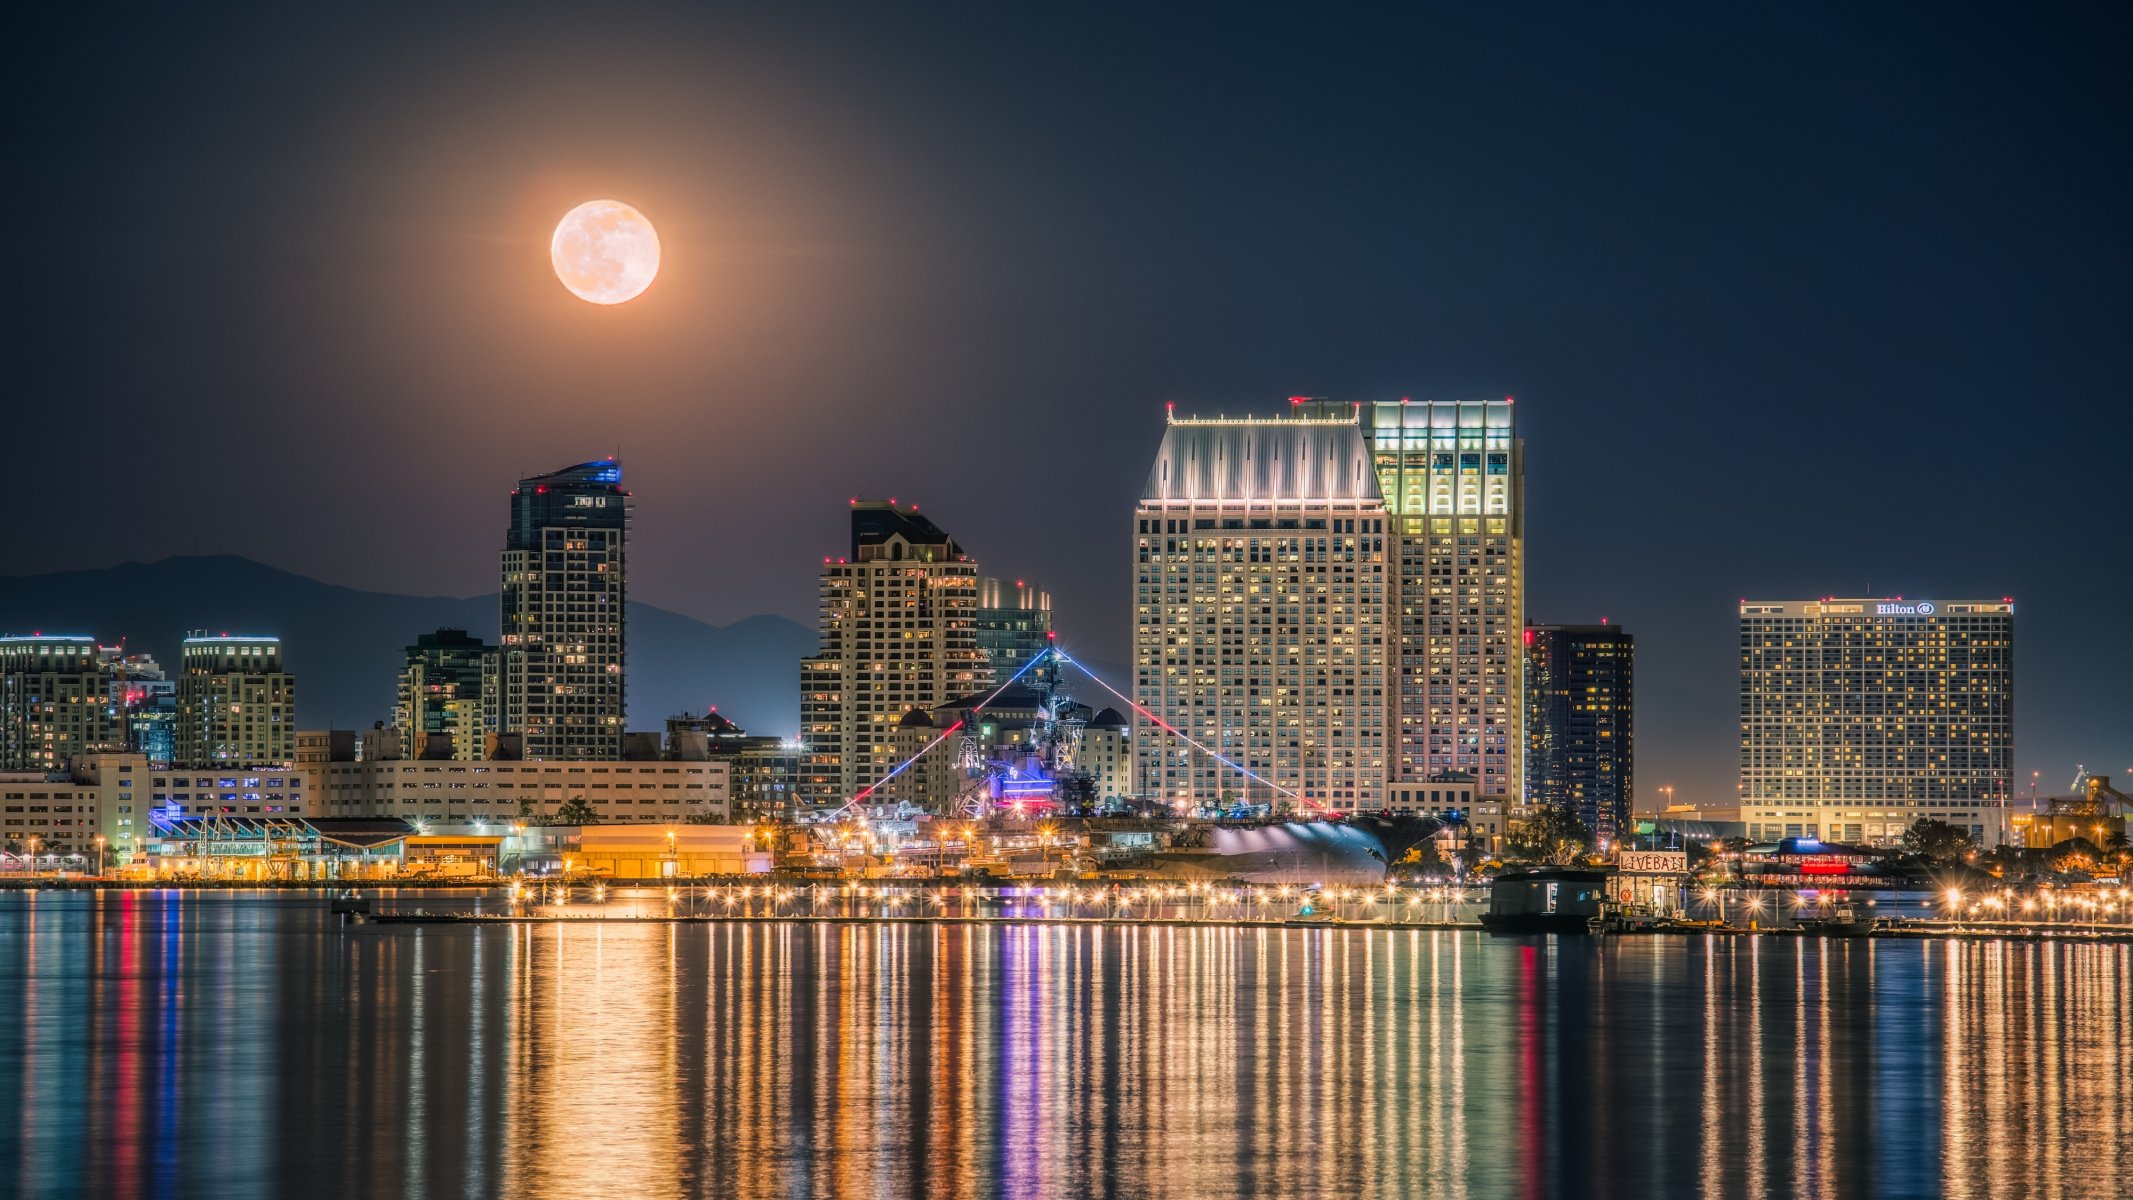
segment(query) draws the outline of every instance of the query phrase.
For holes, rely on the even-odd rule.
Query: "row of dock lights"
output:
[[[1944,894],[1944,910],[1950,919],[1970,918],[1988,920],[2067,922],[2117,922],[2122,914],[2133,918],[2133,902],[2129,902],[2123,887],[2106,887],[2093,894],[2061,896],[2049,889],[2018,897],[2013,889],[1991,890],[1967,896],[1961,888],[1950,888]]]
[[[769,884],[663,888],[664,899],[676,906],[701,902],[718,914],[742,910],[742,915],[787,916],[786,907],[804,905],[808,914],[820,913],[824,906],[878,908],[888,915],[947,910],[951,905],[967,913],[984,897],[1064,916],[1127,915],[1165,906],[1190,910],[1203,918],[1264,919],[1294,904],[1329,909],[1336,919],[1348,915],[1350,906],[1370,917],[1418,915],[1426,904],[1448,905],[1473,899],[1469,890],[1451,886],[1411,886],[1389,883],[1377,888],[1347,887],[1316,889],[1295,885],[1253,887],[1196,882],[1093,889],[1042,886],[1000,889],[971,887],[915,888],[849,883],[797,887]],[[514,906],[567,904],[575,893],[566,884],[529,885],[520,882],[509,891]],[[601,883],[589,893],[594,903],[605,903],[608,888]]]

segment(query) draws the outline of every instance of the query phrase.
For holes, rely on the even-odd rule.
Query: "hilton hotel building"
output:
[[[1967,830],[1981,847],[2004,839],[2002,820],[2012,787],[2013,663],[2011,600],[1826,599],[1798,601],[1745,601],[1740,604],[1740,743],[1739,816],[1752,840],[1804,835],[1843,843],[1892,844],[1920,817],[1943,820]]]

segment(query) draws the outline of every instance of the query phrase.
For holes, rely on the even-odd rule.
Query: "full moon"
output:
[[[660,242],[650,222],[634,207],[615,200],[593,200],[579,205],[565,214],[553,233],[551,252],[553,267],[560,282],[577,297],[596,304],[611,305],[629,301],[644,292],[653,281],[660,263]]]

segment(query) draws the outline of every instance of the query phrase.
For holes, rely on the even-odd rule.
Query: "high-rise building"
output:
[[[72,756],[116,743],[124,736],[110,705],[111,673],[94,636],[40,635],[0,637],[0,769],[19,771],[54,771],[63,769]]]
[[[1957,824],[1987,846],[2005,837],[2002,819],[2013,781],[2013,604],[2009,601],[1830,599],[1740,602],[1740,816],[1752,838],[1817,837],[1848,843],[1891,843],[1922,816]]]
[[[1032,659],[1048,650],[1052,643],[1052,614],[1050,593],[1019,579],[1009,582],[988,577],[981,578],[975,620],[977,644],[990,665],[995,680],[1011,679]],[[1017,682],[1042,690],[1056,681],[1058,667],[1050,659],[1031,667]]]
[[[1522,628],[1524,623],[1523,446],[1516,434],[1512,399],[1483,401],[1403,401],[1350,405],[1304,400],[1297,407],[1316,416],[1353,411],[1362,422],[1392,535],[1395,650],[1391,667],[1391,777],[1398,782],[1424,782],[1449,770],[1474,775],[1480,795],[1517,801],[1523,782]]]
[[[490,733],[500,732],[500,650],[459,629],[441,629],[431,634],[419,635],[415,644],[406,648],[405,664],[399,679],[393,723],[407,747],[421,757],[446,757],[467,762],[488,757]],[[431,748],[438,745],[450,748],[443,756]]]
[[[194,635],[184,639],[177,693],[178,718],[175,733],[175,762],[184,767],[287,765],[295,760],[295,681],[283,668],[281,641],[273,636]]]
[[[608,458],[520,480],[511,497],[511,520],[502,557],[501,620],[501,730],[523,735],[526,758],[612,760],[621,758],[625,712],[626,541],[632,501],[621,485],[621,464]]]
[[[1596,836],[1611,843],[1630,827],[1634,793],[1633,688],[1634,640],[1621,626],[1603,623],[1598,625],[1529,625],[1525,631],[1525,803],[1559,806],[1576,814]]]
[[[816,790],[809,803],[841,803],[877,781],[896,764],[895,733],[906,712],[928,710],[989,683],[993,677],[977,642],[978,567],[953,539],[929,518],[891,503],[853,503],[849,557],[824,561],[820,593],[820,651],[801,662],[802,736],[808,761],[803,784]]]
[[[1353,411],[1337,415],[1231,419],[1170,418],[1135,516],[1134,698],[1164,722],[1245,770],[1224,764],[1138,712],[1132,738],[1140,794],[1184,810],[1229,808],[1380,810],[1387,776],[1388,517],[1363,431]]]
[[[108,672],[111,711],[119,729],[115,740],[123,742],[123,749],[143,755],[151,767],[167,767],[174,761],[177,714],[177,683],[151,655],[126,653],[123,646],[107,646],[99,648]]]

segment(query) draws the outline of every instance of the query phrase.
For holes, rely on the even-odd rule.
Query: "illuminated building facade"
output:
[[[1073,743],[1071,765],[1089,778],[1091,799],[1099,805],[1129,801],[1133,795],[1133,754],[1132,725],[1114,708],[1106,707],[1095,714],[1083,725]]]
[[[1633,711],[1634,639],[1618,625],[1531,625],[1525,630],[1524,669],[1526,803],[1558,806],[1576,814],[1595,835],[1612,844],[1630,825],[1633,803],[1634,720]]]
[[[511,520],[502,557],[501,620],[501,731],[523,734],[525,757],[539,759],[620,759],[625,715],[626,542],[632,498],[621,486],[621,464],[608,458],[521,480],[511,496]]]
[[[295,679],[283,669],[281,641],[275,636],[195,635],[183,640],[174,737],[176,764],[197,768],[292,764],[295,758]]]
[[[931,709],[990,682],[993,676],[977,641],[978,567],[952,538],[914,507],[901,508],[893,503],[853,503],[849,557],[825,561],[820,586],[820,650],[801,662],[801,708],[807,802],[841,804],[880,779],[897,764],[896,733],[907,712]]]
[[[1138,792],[1179,809],[1381,809],[1387,773],[1388,517],[1362,428],[1352,414],[1265,419],[1170,419],[1135,515],[1135,700],[1168,724],[1260,777],[1247,777],[1138,713],[1132,735]]]
[[[1050,648],[1053,629],[1050,593],[1021,580],[1007,581],[986,577],[979,580],[979,598],[975,616],[977,642],[997,681],[1010,678],[1034,657]],[[1058,666],[1049,660],[1030,668],[1018,681],[1040,689],[1056,680]]]
[[[1743,601],[1740,605],[1740,812],[1751,838],[1814,837],[1851,844],[1890,844],[1920,817],[1950,820],[1989,846],[2005,836],[1999,819],[2012,787],[2013,693],[2013,606],[2011,601],[1938,601],[1833,598],[1807,601]]]
[[[144,755],[151,766],[165,767],[175,760],[176,694],[177,684],[151,655],[126,654],[123,647],[103,646],[100,651],[108,672],[111,712],[120,729],[115,739],[126,749]]]
[[[1388,519],[1395,570],[1390,587],[1395,649],[1391,667],[1391,779],[1416,783],[1449,770],[1472,774],[1483,795],[1517,802],[1524,781],[1521,685],[1525,586],[1523,551],[1523,446],[1516,433],[1511,399],[1481,401],[1404,401],[1346,405],[1322,401],[1302,402],[1299,409],[1320,416],[1352,411],[1362,423]]]
[[[111,710],[111,670],[94,636],[34,635],[0,637],[0,771],[55,771],[63,768],[71,756],[121,740],[124,735]]]
[[[446,757],[467,762],[487,757],[490,734],[501,730],[501,657],[498,649],[458,629],[444,629],[418,636],[416,644],[407,647],[396,696],[393,725],[402,735],[403,744],[421,757],[440,757],[434,746],[449,747]]]

